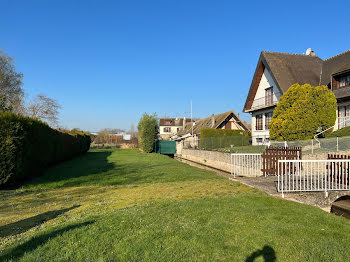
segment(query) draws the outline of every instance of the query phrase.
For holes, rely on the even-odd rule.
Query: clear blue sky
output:
[[[58,100],[63,107],[60,116],[61,125],[69,128],[78,127],[85,130],[96,131],[104,127],[129,129],[132,122],[136,125],[143,112],[157,112],[158,116],[182,116],[189,113],[192,98],[194,116],[200,118],[230,110],[240,113],[243,119],[249,120],[249,115],[243,114],[242,110],[256,64],[261,50],[298,53],[303,53],[309,46],[323,59],[347,50],[350,46],[349,19],[347,12],[350,8],[350,4],[346,1],[214,1],[177,1],[173,0],[121,1],[67,1],[27,0],[23,1],[3,0],[1,4],[0,30],[0,49],[15,57],[17,70],[24,73],[24,88],[29,98],[40,92]],[[332,9],[337,15],[332,16]]]

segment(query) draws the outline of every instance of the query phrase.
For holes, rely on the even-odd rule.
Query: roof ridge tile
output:
[[[328,58],[323,61],[327,61],[331,59],[335,58],[348,52],[350,52],[350,48],[349,50],[345,51],[334,56]]]
[[[298,56],[311,57],[318,58],[322,60],[321,58],[316,55],[314,56],[307,55],[305,54],[289,53],[282,52],[270,51],[261,51],[261,53],[279,54],[285,55]]]

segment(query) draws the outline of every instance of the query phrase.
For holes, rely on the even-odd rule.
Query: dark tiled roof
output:
[[[324,85],[330,85],[332,75],[346,70],[350,69],[350,50],[347,51],[330,58],[329,58],[324,61],[323,66],[321,80],[321,84]]]
[[[249,128],[245,123],[241,121],[235,113],[232,110],[230,111],[202,119],[196,121],[193,127],[193,133],[196,134],[200,134],[200,133],[202,129],[211,128],[219,128],[228,117],[234,117],[234,118],[238,124],[239,122],[241,126],[248,132]],[[187,134],[192,133],[192,125],[191,123],[187,123],[184,129],[180,130],[177,134],[178,136],[182,136]],[[214,119],[214,125],[213,122],[213,117]]]
[[[160,118],[159,121],[159,126],[181,126],[182,128],[183,124],[184,119],[182,118]],[[186,119],[186,123],[192,122],[191,121],[191,119]]]
[[[319,85],[319,82],[323,60],[316,56],[300,55],[294,54],[271,52],[262,51],[262,55],[268,65],[265,65],[269,68],[283,93],[288,90],[290,86],[296,83],[303,84]]]

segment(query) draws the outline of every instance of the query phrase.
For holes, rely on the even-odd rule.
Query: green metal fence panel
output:
[[[161,154],[171,155],[176,154],[176,143],[175,141],[159,140],[155,142],[155,152]]]

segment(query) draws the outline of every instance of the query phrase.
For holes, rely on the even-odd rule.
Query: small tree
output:
[[[158,121],[156,113],[149,115],[145,112],[139,121],[138,126],[138,136],[139,146],[142,151],[148,153],[152,152],[154,145],[154,143],[157,137],[158,131]]]
[[[270,124],[270,139],[275,140],[287,140],[285,141],[310,139],[315,135],[320,127],[324,130],[334,125],[336,118],[336,110],[337,104],[335,96],[326,86],[312,86],[308,84],[301,85],[297,84],[293,84],[281,98],[274,111],[272,120]]]

